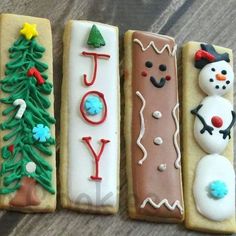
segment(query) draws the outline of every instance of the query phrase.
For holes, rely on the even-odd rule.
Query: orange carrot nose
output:
[[[226,80],[226,76],[225,76],[221,74],[216,74],[216,78],[217,80],[222,81]]]

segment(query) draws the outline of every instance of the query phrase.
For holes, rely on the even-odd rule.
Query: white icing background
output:
[[[68,102],[69,110],[69,141],[68,188],[70,200],[81,204],[104,205],[113,206],[117,204],[118,198],[118,168],[119,163],[118,159],[119,131],[119,120],[115,114],[119,114],[119,107],[118,103],[119,95],[119,80],[118,39],[116,28],[98,23],[96,25],[103,36],[106,43],[104,47],[94,49],[87,46],[87,41],[90,30],[93,24],[93,22],[73,21],[71,35],[71,43],[69,55],[69,104]],[[108,111],[106,121],[100,125],[93,126],[85,122],[80,113],[80,102],[84,94],[95,89],[100,92],[104,93],[107,104]],[[101,182],[90,181],[90,176],[94,174],[95,164],[94,159],[88,147],[81,139],[85,136],[92,136],[91,144],[97,154],[101,146],[100,139],[107,139],[111,141],[105,147],[99,163],[99,174],[102,178]],[[91,80],[93,69],[93,57],[84,56],[80,55],[82,51],[93,52],[108,54],[111,56],[109,60],[98,59],[98,67],[96,80],[94,84],[88,87],[83,84],[83,74],[87,74],[89,82]]]

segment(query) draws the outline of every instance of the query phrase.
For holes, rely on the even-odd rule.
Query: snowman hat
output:
[[[206,65],[210,63],[219,61],[223,60],[227,62],[230,62],[229,55],[230,54],[226,53],[221,54],[217,52],[216,51],[214,47],[210,44],[200,44],[201,48],[195,54],[195,67],[199,69],[201,69]]]

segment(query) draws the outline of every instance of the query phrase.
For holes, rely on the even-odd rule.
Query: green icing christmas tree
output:
[[[45,154],[47,156],[53,155],[49,145],[55,144],[55,140],[50,136],[50,126],[55,123],[55,119],[51,116],[47,110],[51,105],[47,96],[52,92],[52,84],[47,81],[47,76],[45,72],[48,68],[47,64],[40,61],[46,49],[39,45],[35,38],[38,34],[36,30],[36,25],[32,25],[25,23],[20,36],[9,50],[9,55],[10,61],[6,64],[5,77],[1,82],[1,93],[4,92],[4,97],[0,101],[5,104],[2,114],[6,118],[0,126],[1,130],[5,132],[3,138],[5,146],[1,150],[1,156],[4,160],[1,165],[0,171],[2,182],[2,186],[0,189],[0,194],[7,194],[16,191],[15,199],[11,205],[18,205],[17,192],[21,192],[24,196],[24,192],[21,187],[24,185],[27,191],[32,191],[34,195],[32,187],[32,181],[41,185],[44,189],[53,194],[56,193],[52,184],[52,167],[45,158]],[[33,199],[32,203],[28,199],[26,205],[37,205],[40,203]],[[24,107],[25,102],[26,108],[23,112],[19,110]],[[28,193],[25,193],[25,197],[29,198]],[[30,189],[27,190],[27,183]],[[36,198],[32,194],[31,198]],[[22,107],[18,106],[23,103]],[[28,180],[31,180],[30,185]]]
[[[95,48],[98,48],[102,46],[105,46],[105,41],[102,35],[96,25],[93,25],[90,32],[87,42],[87,44]]]

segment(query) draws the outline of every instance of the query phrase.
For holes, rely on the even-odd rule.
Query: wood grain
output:
[[[236,52],[236,32],[235,28],[236,22],[236,0],[230,0],[133,0],[82,0],[78,1],[74,0],[20,0],[2,0],[0,3],[1,12],[44,17],[50,19],[52,25],[53,37],[54,73],[55,97],[55,114],[58,120],[56,130],[59,138],[60,126],[59,120],[60,108],[61,94],[60,91],[62,75],[62,38],[65,22],[70,19],[83,19],[102,22],[119,26],[120,30],[120,61],[121,89],[123,85],[123,35],[126,30],[131,29],[147,30],[158,33],[166,34],[175,37],[179,46],[178,55],[180,59],[180,47],[183,43],[191,40],[209,42],[231,48]],[[61,209],[60,204],[55,214],[40,214],[30,215],[4,211],[0,212],[0,236],[13,235],[22,236],[28,235],[53,236],[61,235],[65,236],[84,235],[166,235],[201,235],[201,234],[185,230],[183,225],[156,224],[138,221],[131,221],[127,216],[127,192],[125,164],[125,151],[123,133],[123,120],[122,118],[121,131],[121,169],[120,176],[121,180],[120,193],[120,208],[119,213],[115,216],[103,216],[78,213]],[[123,114],[124,94],[121,90],[122,105],[121,109]],[[59,148],[60,139],[57,139],[57,148]],[[62,157],[57,156],[58,163]],[[179,71],[181,71],[181,64],[179,64]]]

